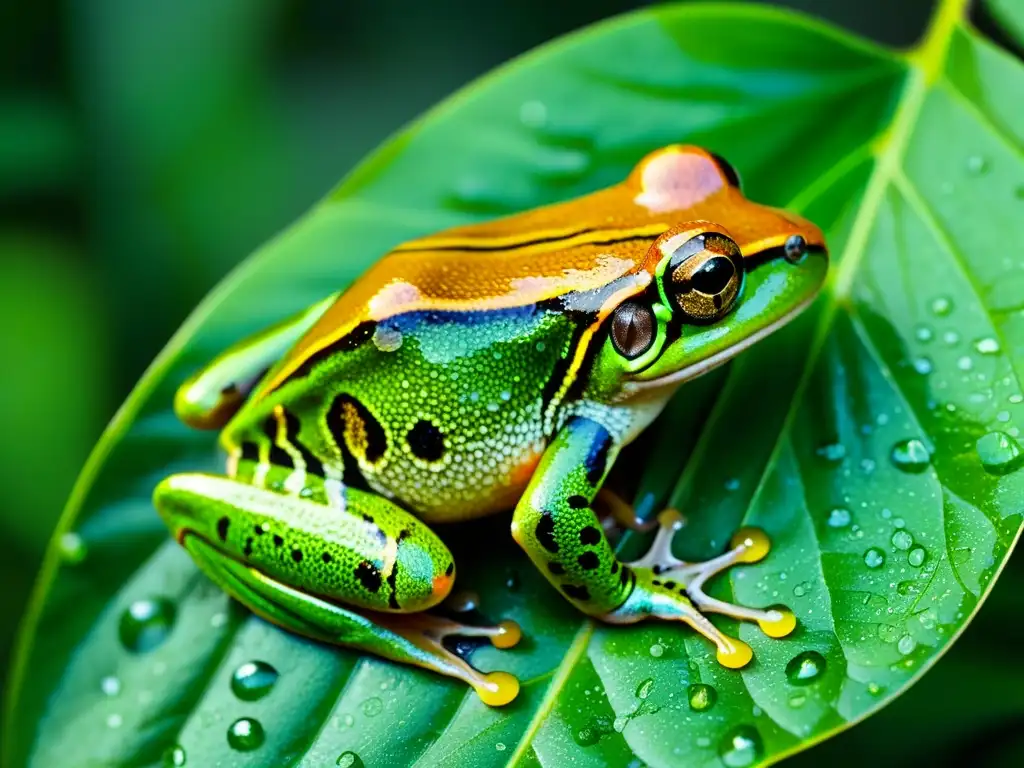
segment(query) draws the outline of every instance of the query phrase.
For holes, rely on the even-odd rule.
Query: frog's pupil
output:
[[[724,291],[735,273],[735,269],[731,261],[723,256],[715,256],[707,261],[701,268],[694,273],[691,279],[691,284],[693,288],[707,295],[714,296]]]

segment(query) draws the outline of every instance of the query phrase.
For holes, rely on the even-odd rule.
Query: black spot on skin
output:
[[[600,533],[594,526],[586,526],[579,531],[579,538],[582,545],[593,545],[598,543],[602,537]]]
[[[562,586],[562,589],[565,594],[571,598],[581,601],[586,601],[590,599],[590,595],[588,589],[584,586],[579,586],[568,584]]]
[[[652,568],[652,572],[657,575],[661,573],[664,569],[662,565],[655,564]]]
[[[387,436],[381,424],[361,402],[346,392],[335,397],[327,416],[327,424],[338,446],[351,455],[352,448],[347,439],[347,434],[355,435],[361,432],[365,442],[365,460],[372,464],[377,463],[383,456],[387,448]],[[352,424],[347,423],[347,415],[354,415]]]
[[[291,553],[292,558],[296,563],[301,562],[303,558],[303,553],[297,549],[293,549]]]
[[[660,581],[656,579],[655,579],[651,582],[653,586],[659,587],[662,585]]]
[[[278,535],[273,535],[273,543],[275,547],[281,547],[284,543],[282,537]]]
[[[275,444],[271,444],[268,454],[268,460],[272,465],[289,469],[294,469],[294,461],[291,455],[281,447]]]
[[[295,372],[290,378],[304,378],[323,361],[331,358],[337,351],[351,351],[358,348],[372,337],[376,328],[376,323],[372,321],[364,321],[347,334],[336,342],[310,356]]]
[[[263,525],[254,525],[254,532],[256,536],[262,536],[265,532]]]
[[[685,596],[683,597],[688,597],[688,595],[687,591],[685,587],[681,587],[678,591],[680,595]]]
[[[585,497],[580,495],[573,495],[567,498],[567,502],[570,507],[574,509],[581,509],[586,507],[590,504]]]
[[[250,557],[252,553],[253,547],[253,540],[250,536],[249,538],[247,538],[243,549],[243,553],[245,557]]]
[[[301,455],[307,473],[321,477],[325,476],[322,462],[299,440],[300,423],[299,419],[292,413],[285,411],[286,431],[288,441]]]
[[[577,559],[579,566],[585,570],[591,570],[597,568],[600,562],[599,558],[595,552],[587,551],[580,555]]]
[[[401,609],[397,599],[397,590],[396,583],[398,566],[397,561],[393,566],[387,580],[390,588],[389,601],[389,607],[395,610]]]
[[[554,538],[554,519],[550,512],[543,512],[535,528],[535,536],[540,544],[547,550],[552,553],[556,553],[560,550],[558,544]]]
[[[676,588],[676,582],[669,580],[670,581],[665,581],[663,586],[667,589],[672,590]]]
[[[396,540],[399,543],[408,538],[412,536],[412,532],[407,529],[402,529],[399,533]]]
[[[372,524],[375,522],[373,516],[368,514],[363,513],[362,517],[365,521]]]
[[[241,459],[255,462],[259,460],[259,451],[258,446],[255,442],[246,441],[241,444]]]
[[[620,583],[623,587],[628,583],[632,575],[631,570],[628,566],[623,565],[620,572]]]
[[[374,593],[378,592],[382,583],[381,574],[379,570],[373,563],[364,560],[358,564],[354,571],[354,576],[362,585],[367,590]]]
[[[619,568],[619,563],[617,559],[616,559],[612,561],[611,572],[610,570],[611,574],[614,574],[618,572]]]
[[[445,572],[446,577],[447,576],[451,576],[453,574],[454,570],[454,562],[450,563]]]
[[[407,434],[406,439],[413,454],[424,461],[435,462],[443,457],[445,450],[443,434],[438,427],[429,421],[420,419]]]
[[[597,434],[584,461],[588,482],[592,485],[596,486],[604,476],[607,467],[608,457],[613,444],[612,436],[604,428],[599,426]]]
[[[226,541],[227,536],[230,524],[230,521],[228,517],[224,516],[219,519],[217,525],[217,532],[218,536],[222,542]]]
[[[322,561],[326,564],[331,562],[333,558],[332,557],[329,552],[324,552],[321,556]]]
[[[548,567],[549,572],[555,575],[561,575],[565,573],[564,567],[560,563],[556,562],[549,562],[547,567]]]

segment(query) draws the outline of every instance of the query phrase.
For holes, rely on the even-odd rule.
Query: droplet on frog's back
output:
[[[227,735],[228,742],[232,749],[239,751],[251,751],[260,747],[265,742],[265,733],[261,724],[253,718],[242,718],[237,720],[229,727]]]
[[[175,606],[165,598],[157,598],[137,600],[130,605],[122,615],[119,624],[119,637],[123,646],[131,652],[144,653],[152,650],[164,642],[172,629],[176,615]]]
[[[976,448],[978,456],[985,471],[994,475],[1006,475],[1018,469],[1024,462],[1024,451],[1014,437],[1004,432],[998,431],[993,431],[986,434],[977,441]]]
[[[278,677],[278,672],[273,666],[262,661],[252,661],[241,664],[235,671],[231,680],[231,689],[238,698],[244,701],[254,701],[262,698],[268,694],[273,687]]]
[[[727,733],[719,745],[718,754],[723,764],[729,768],[745,768],[754,764],[764,755],[763,743],[759,733],[753,726],[741,725]]]

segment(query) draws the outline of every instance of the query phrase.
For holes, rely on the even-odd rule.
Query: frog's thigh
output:
[[[155,503],[176,536],[206,575],[260,617],[306,637],[364,651],[389,659],[420,666],[470,683],[487,704],[500,705],[512,700],[519,690],[516,679],[504,672],[481,673],[444,647],[443,638],[452,635],[487,637],[497,648],[513,647],[521,635],[518,626],[508,621],[493,627],[468,626],[422,613],[400,614],[393,604],[397,584],[417,577],[417,573],[401,575],[402,555],[395,549],[415,536],[432,538],[429,550],[444,546],[419,520],[382,497],[347,488],[345,511],[250,486],[225,477],[185,473],[166,479],[156,490]],[[331,566],[353,561],[342,550],[346,538],[357,550],[357,559],[368,555],[355,535],[380,521],[384,523],[380,530],[397,531],[382,548],[393,550],[392,570],[399,578],[382,578],[376,590],[368,590],[362,581],[346,595],[347,573],[331,573]],[[418,578],[435,591],[426,604],[433,604],[449,591],[454,573],[443,565],[452,562],[446,548],[436,555],[433,569],[425,569],[422,554],[415,554],[409,564],[424,571]],[[373,611],[364,606],[367,599],[379,595],[382,609],[393,613]],[[363,567],[364,580],[369,581],[369,566],[385,570],[383,562]],[[318,555],[315,567],[301,568],[301,562]],[[303,539],[286,527],[301,524]],[[362,598],[361,608],[343,605]],[[310,535],[320,529],[325,537]]]
[[[754,610],[708,600],[701,588],[705,579],[722,568],[737,562],[750,562],[748,541],[739,542],[729,553],[707,564],[688,564],[678,572],[662,571],[665,566],[683,565],[677,561],[657,565],[646,560],[631,564],[620,563],[605,536],[591,506],[618,450],[605,427],[586,419],[574,419],[556,436],[544,455],[515,511],[513,535],[547,579],[583,612],[613,623],[632,623],[651,617],[685,622],[714,643],[720,663],[730,667],[742,667],[751,659],[751,650],[742,641],[723,635],[700,611],[725,613],[773,628],[772,621],[779,618],[771,611]],[[674,531],[678,515],[662,515],[662,526]],[[664,550],[667,531],[657,537],[656,549]],[[700,602],[692,601],[687,588],[691,581]]]

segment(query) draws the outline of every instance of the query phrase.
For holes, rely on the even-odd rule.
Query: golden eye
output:
[[[696,322],[712,322],[724,316],[733,306],[742,286],[744,277],[742,256],[739,248],[733,240],[721,233],[709,232],[691,238],[673,253],[665,272],[665,292],[687,316]]]
[[[635,302],[627,301],[615,309],[611,323],[611,339],[616,350],[624,357],[630,360],[637,358],[649,349],[655,338],[656,324],[651,307]]]

